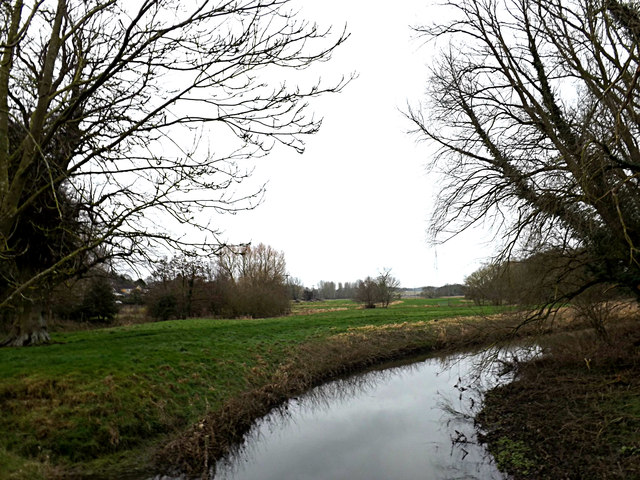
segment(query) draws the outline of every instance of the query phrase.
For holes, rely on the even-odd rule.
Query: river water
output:
[[[257,423],[238,452],[218,464],[212,475],[216,480],[400,480],[503,479],[507,477],[498,471],[492,458],[477,439],[473,418],[481,406],[483,392],[500,382],[511,381],[510,376],[498,373],[501,362],[494,363],[494,368],[477,368],[487,359],[485,354],[469,354],[423,359],[408,365],[393,366],[325,384],[296,399],[292,400]],[[500,357],[508,361],[515,353],[502,351]],[[516,355],[523,356],[523,351],[519,350]]]

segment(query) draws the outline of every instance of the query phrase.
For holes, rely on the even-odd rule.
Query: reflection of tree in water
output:
[[[463,463],[472,451],[477,455],[481,464],[496,465],[493,457],[479,440],[475,418],[481,409],[485,393],[494,387],[513,381],[519,364],[541,354],[541,348],[535,344],[526,345],[520,344],[516,346],[496,346],[479,351],[448,356],[441,359],[441,373],[450,372],[457,366],[460,372],[450,392],[439,392],[440,399],[435,407],[442,411],[442,425],[448,430],[451,442],[450,457],[456,458]],[[454,472],[449,469],[448,474],[456,473],[460,475],[452,478],[468,479],[485,477],[470,476],[461,469],[454,466]]]
[[[368,395],[381,383],[402,372],[415,371],[420,367],[414,360],[410,363],[388,368],[374,369],[358,374],[337,379],[314,388],[302,395],[294,398],[275,408],[267,415],[257,420],[245,436],[242,444],[235,445],[229,455],[221,460],[211,469],[210,476],[215,479],[217,474],[225,478],[234,478],[239,470],[242,463],[246,463],[256,456],[266,433],[272,434],[277,430],[281,430],[296,421],[294,416],[300,414],[319,414],[328,412],[347,403],[359,395]]]
[[[487,478],[486,465],[494,465],[493,459],[477,439],[474,418],[481,407],[482,399],[485,392],[499,383],[511,382],[515,365],[533,353],[524,347],[514,348],[496,348],[471,353],[450,355],[440,358],[426,360],[432,365],[438,361],[439,375],[448,375],[451,379],[446,391],[438,392],[439,402],[428,406],[441,410],[440,427],[450,439],[450,452],[442,452],[442,443],[435,443],[435,453],[452,458],[454,462],[446,461],[435,467],[441,470],[439,478]],[[292,399],[255,423],[242,444],[236,446],[232,453],[211,469],[211,476],[218,478],[236,478],[245,464],[253,462],[261,452],[265,438],[296,423],[298,418],[308,415],[321,415],[340,410],[356,397],[370,395],[381,385],[396,377],[419,371],[426,362],[414,360],[410,363],[390,366],[333,381],[315,388],[300,397]],[[477,470],[477,475],[469,474],[470,470]],[[488,478],[504,478],[500,475]]]

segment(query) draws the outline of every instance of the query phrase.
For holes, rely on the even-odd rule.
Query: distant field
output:
[[[399,323],[429,322],[439,318],[496,313],[496,308],[472,306],[461,299],[407,299],[389,307],[364,310],[351,301],[305,302],[293,305],[293,315],[270,319],[219,320],[197,319],[152,323],[89,331],[53,334],[53,345],[19,349],[0,349],[0,478],[49,478],[65,470],[77,470],[88,476],[102,474],[106,477],[144,465],[152,448],[175,432],[198,421],[206,412],[215,410],[232,397],[250,389],[273,374],[297,345],[319,341],[356,327],[391,325]]]
[[[346,309],[362,309],[362,305],[352,300],[344,299],[338,299],[334,300],[292,302],[292,314],[301,313],[317,313],[329,311],[333,309],[345,310]],[[447,307],[465,307],[473,306],[473,302],[462,297],[446,297],[444,298],[425,299],[419,298],[407,298],[397,301],[392,307],[408,308],[436,306]]]

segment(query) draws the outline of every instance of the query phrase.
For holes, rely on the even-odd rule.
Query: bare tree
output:
[[[243,249],[242,254],[241,274],[240,278],[253,285],[267,285],[274,284],[284,286],[286,279],[286,263],[284,253],[272,247],[261,243],[255,246],[248,246]]]
[[[584,263],[576,261],[575,256],[569,256],[547,249],[525,258],[514,259],[485,265],[466,277],[465,282],[466,291],[465,296],[478,304],[483,304],[487,303],[495,305],[509,304],[525,307],[529,310],[537,305],[549,305],[559,302],[564,302],[576,292],[582,289],[585,279],[590,277],[590,273],[586,271]]]
[[[360,280],[356,282],[354,300],[355,300],[364,304],[365,308],[376,308],[376,303],[380,301],[379,286],[377,282],[371,277],[366,277],[365,280]]]
[[[283,252],[279,251],[268,245],[259,244],[255,246],[235,247],[228,247],[221,251],[218,260],[218,280],[226,283],[227,293],[225,302],[234,304],[230,310],[233,315],[250,315],[254,317],[276,316],[285,313],[290,309],[290,299],[287,281],[286,263]]]
[[[465,278],[465,285],[467,288],[466,297],[472,300],[478,305],[482,305],[488,302],[493,305],[501,305],[505,300],[506,295],[505,288],[510,286],[503,281],[507,269],[504,264],[488,264],[475,271]]]
[[[391,275],[391,269],[384,269],[382,273],[380,273],[376,280],[378,285],[379,298],[382,304],[385,308],[389,306],[390,303],[399,297],[399,293],[400,281]]]
[[[416,29],[444,48],[433,68],[429,85],[429,102],[423,107],[410,109],[408,114],[421,138],[434,142],[441,148],[433,164],[441,166],[449,180],[441,192],[432,227],[435,236],[454,235],[481,220],[492,219],[505,235],[504,255],[509,255],[518,246],[526,256],[537,251],[553,250],[573,259],[564,263],[587,272],[582,281],[568,296],[573,296],[595,284],[623,284],[640,299],[640,87],[640,17],[636,5],[609,0],[452,0],[446,4],[455,11],[448,24]]]
[[[316,133],[321,122],[308,114],[308,99],[332,91],[339,91],[347,81],[339,79],[331,85],[307,84],[302,76],[290,86],[283,78],[285,70],[290,75],[326,59],[347,37],[299,19],[289,8],[289,0],[141,0],[135,3],[112,0],[13,0],[0,3],[0,257],[0,318],[13,323],[13,332],[4,344],[25,345],[49,340],[40,314],[46,291],[62,279],[74,276],[95,264],[122,259],[134,262],[156,247],[209,251],[218,249],[217,230],[207,214],[253,208],[260,192],[239,195],[232,189],[249,174],[238,161],[266,153],[279,144],[303,151],[302,135]],[[172,234],[171,222],[178,226],[182,235]],[[189,225],[199,235],[185,234]]]
[[[304,286],[302,280],[296,277],[292,277],[288,275],[286,277],[286,284],[289,296],[289,299],[295,301],[299,301],[303,298],[304,294]]]
[[[320,281],[318,285],[318,290],[320,295],[322,299],[336,299],[336,287],[335,282],[331,281]]]

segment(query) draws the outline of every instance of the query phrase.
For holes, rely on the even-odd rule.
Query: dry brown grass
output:
[[[531,325],[518,329],[521,318],[516,315],[496,315],[489,317],[440,319],[436,321],[357,327],[324,340],[306,343],[293,350],[273,374],[267,374],[264,369],[256,368],[250,383],[256,387],[229,401],[220,409],[212,412],[165,447],[158,456],[159,462],[165,468],[177,468],[181,471],[206,476],[206,472],[216,460],[230,452],[234,445],[240,443],[256,419],[266,415],[271,409],[329,379],[385,362],[412,355],[437,350],[454,350],[490,344],[522,336],[550,332],[550,326]]]
[[[348,310],[348,307],[339,307],[331,308],[329,307],[325,308],[320,307],[316,308],[309,308],[297,310],[290,315],[301,316],[313,314]]]
[[[85,321],[83,322],[76,320],[53,318],[47,319],[48,329],[53,332],[67,332],[93,330],[108,327],[127,326],[145,323],[149,323],[150,319],[146,313],[146,306],[136,305],[121,305],[117,316],[110,323],[93,323]]]
[[[517,380],[490,392],[487,396],[484,409],[479,418],[481,424],[488,432],[485,439],[496,458],[504,460],[503,467],[518,479],[640,479],[640,343],[640,333],[637,327],[640,317],[634,307],[629,315],[610,325],[608,338],[604,339],[591,329],[562,332],[543,339],[542,343],[549,353],[541,359],[521,366]],[[524,446],[526,458],[516,456],[512,450],[516,446]]]

